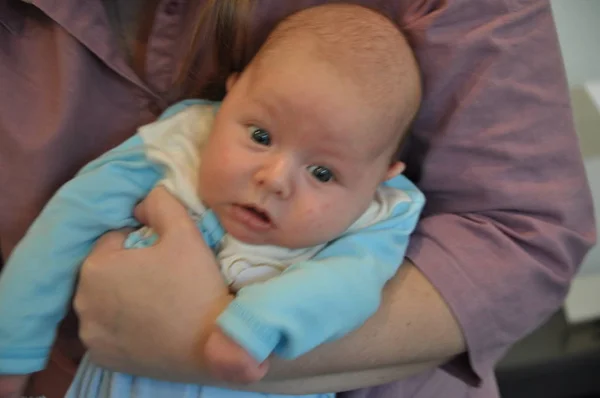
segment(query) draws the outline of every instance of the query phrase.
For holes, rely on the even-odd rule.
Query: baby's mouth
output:
[[[251,205],[241,205],[242,208],[250,212],[256,216],[258,218],[264,222],[267,223],[271,224],[271,219],[268,213],[265,211],[255,206]]]

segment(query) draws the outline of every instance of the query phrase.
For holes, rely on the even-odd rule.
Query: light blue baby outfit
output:
[[[139,133],[83,168],[74,179],[63,186],[50,201],[9,258],[0,279],[0,374],[25,374],[44,368],[59,323],[67,311],[79,268],[98,238],[111,229],[140,226],[133,217],[134,206],[162,181],[177,181],[177,176],[169,178],[169,165],[157,163],[149,154],[148,134],[144,136],[142,128]],[[235,300],[218,318],[219,327],[260,362],[272,354],[289,359],[296,358],[325,342],[337,339],[360,326],[378,307],[383,286],[395,273],[404,255],[409,236],[415,226],[424,203],[423,195],[402,175],[387,182],[381,191],[400,199],[378,207],[376,216],[333,241],[319,248],[307,258],[295,257],[276,276],[258,283],[242,283]],[[251,393],[195,385],[167,382],[112,372],[97,367],[85,357],[69,392],[68,397],[233,397],[283,397],[283,395]],[[227,256],[220,259],[227,237],[210,209],[191,213],[208,244],[216,252],[220,262],[228,262]],[[187,113],[215,111],[219,105],[193,99],[175,105],[162,116],[161,121],[174,120]],[[152,245],[155,235],[136,233],[126,242],[131,248]],[[250,254],[260,254],[260,249],[247,248]],[[234,275],[242,275],[249,268],[243,268]],[[334,394],[326,394],[313,397],[330,397]]]

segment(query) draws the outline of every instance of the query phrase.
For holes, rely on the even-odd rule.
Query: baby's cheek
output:
[[[202,161],[201,166],[201,180],[203,191],[209,193],[210,190],[219,189],[223,186],[227,186],[231,182],[232,174],[231,170],[233,161],[232,157],[228,151],[221,151],[218,157],[212,154]]]
[[[311,221],[312,227],[318,235],[337,235],[343,231],[346,223],[344,218],[347,218],[345,206],[341,203],[327,202],[320,205],[312,207],[306,214],[306,219]],[[326,237],[330,240],[336,236]]]

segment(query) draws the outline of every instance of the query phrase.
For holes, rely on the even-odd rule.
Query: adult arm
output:
[[[415,124],[414,144],[416,148],[428,147],[424,154],[418,184],[428,199],[423,218],[416,229],[407,256],[439,291],[459,323],[466,342],[468,355],[447,365],[444,369],[472,384],[493,377],[493,366],[514,342],[533,330],[558,309],[584,256],[595,241],[595,225],[592,201],[573,124],[568,89],[549,0],[484,0],[460,4],[449,1],[439,19],[414,21],[412,38],[421,62],[424,81],[433,84],[426,92],[421,114]],[[422,28],[427,35],[418,34]]]
[[[211,385],[218,384],[207,375],[198,338],[203,341],[218,315],[232,298],[220,298],[208,304],[200,294],[198,285],[202,280],[197,258],[205,255],[198,244],[190,244],[195,232],[190,221],[169,212],[170,205],[163,203],[160,218],[168,234],[161,235],[161,240],[151,248],[157,261],[148,261],[142,252],[149,249],[124,250],[122,245],[127,233],[114,232],[105,236],[83,266],[75,305],[81,320],[81,335],[96,363],[115,370],[157,378]],[[245,386],[235,385],[236,389],[293,394],[341,390],[398,379],[435,366],[464,349],[461,331],[439,294],[415,267],[406,261],[384,289],[382,304],[378,312],[359,329],[334,342],[328,343],[293,361],[272,358],[270,373],[261,382]],[[162,291],[160,303],[151,311],[141,310],[138,303],[151,301],[158,291]],[[421,305],[427,306],[431,313],[426,322],[410,322],[423,316]],[[171,263],[166,273],[164,265],[172,252],[179,252],[179,261]],[[377,344],[364,344],[375,340],[391,342],[389,347]],[[406,318],[389,316],[401,310]],[[153,325],[141,334],[139,325]],[[415,352],[412,343],[420,344],[423,350]],[[144,278],[134,285],[128,283],[133,278]],[[363,344],[360,350],[350,349],[358,344]],[[405,358],[406,362],[399,362],[397,358]],[[182,294],[187,300],[178,300]],[[157,319],[170,321],[156,323]],[[193,228],[185,227],[189,221]],[[111,308],[120,308],[116,313]]]
[[[570,113],[569,97],[549,2],[538,0],[473,0],[461,2],[422,1],[392,2],[417,54],[425,81],[424,103],[414,127],[408,162],[410,171],[429,201],[407,253],[415,266],[405,265],[387,286],[380,309],[362,328],[338,341],[323,345],[299,360],[273,363],[266,381],[288,380],[277,388],[296,393],[311,391],[299,378],[323,380],[322,391],[330,391],[355,385],[357,371],[364,376],[363,385],[382,383],[393,367],[407,370],[397,374],[399,378],[415,370],[414,364],[428,364],[431,368],[466,349],[469,361],[454,361],[445,368],[470,383],[491,375],[493,364],[512,343],[536,327],[561,304],[573,274],[595,238],[593,210]],[[142,364],[151,357],[144,339],[115,334],[109,343],[98,342],[91,350],[116,353],[107,364],[127,370],[153,372]],[[202,369],[171,356],[169,377],[206,382]],[[156,332],[161,339],[176,339],[177,331],[164,324],[194,322],[188,317],[167,317]],[[89,313],[99,323],[110,326],[111,320],[98,310]],[[195,293],[191,289],[179,292],[183,300],[191,300]],[[119,355],[116,347],[128,346],[126,354]]]

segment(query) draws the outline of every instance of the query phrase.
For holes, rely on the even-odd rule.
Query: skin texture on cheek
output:
[[[327,205],[318,207],[311,207],[306,210],[304,214],[300,215],[300,217],[303,217],[307,220],[311,221],[309,227],[313,232],[323,230],[326,226],[325,224],[326,218],[324,215],[331,211],[331,207]],[[308,233],[306,231],[302,231],[306,228],[297,228],[292,232],[299,235]]]
[[[362,206],[359,208],[356,203],[349,204],[348,202],[344,203],[340,200],[330,200],[324,203],[316,203],[312,206],[305,207],[304,214],[297,215],[300,219],[292,233],[302,236],[314,238],[320,238],[318,243],[322,243],[333,240],[341,235],[355,220],[363,211]],[[348,196],[352,195],[348,192]],[[349,196],[346,200],[350,200]],[[355,217],[355,213],[359,213]]]

